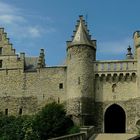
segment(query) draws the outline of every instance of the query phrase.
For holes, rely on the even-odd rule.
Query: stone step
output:
[[[100,134],[95,134],[88,140],[127,140],[133,137],[137,136],[137,134],[130,134],[124,133],[118,134],[120,133],[114,134],[115,133],[111,134],[113,133],[104,134],[106,133],[102,133]]]

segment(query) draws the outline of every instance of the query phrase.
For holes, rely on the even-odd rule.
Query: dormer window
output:
[[[2,47],[0,47],[0,56],[2,53]]]

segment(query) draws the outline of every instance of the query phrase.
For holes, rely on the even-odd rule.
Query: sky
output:
[[[73,36],[73,30],[75,30],[76,20],[78,20],[79,15],[83,15],[88,23],[88,28],[93,39],[97,39],[97,60],[109,60],[116,59],[118,60],[126,58],[127,48],[130,44],[133,49],[133,34],[136,30],[140,30],[140,14],[139,10],[140,0],[0,0],[0,27],[4,27],[13,46],[16,50],[17,53],[21,52],[25,52],[27,56],[38,56],[41,48],[45,49],[46,63],[49,66],[56,65],[60,65],[65,62],[66,52],[66,41],[71,39],[72,34]]]

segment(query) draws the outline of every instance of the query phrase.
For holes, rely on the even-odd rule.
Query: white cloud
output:
[[[12,15],[8,14],[10,15],[6,14],[0,14],[0,19],[1,23],[6,24],[13,24],[17,22],[25,22],[25,21],[24,17],[15,15]]]
[[[48,22],[51,21],[51,18],[48,17],[44,19],[44,17],[41,18],[41,16],[33,15],[32,16],[29,12],[29,16],[25,10],[23,14],[23,10],[16,7],[12,5],[2,2],[0,2],[0,26],[8,28],[8,34],[13,35],[11,36],[18,38],[16,39],[33,38],[41,37],[44,33],[50,33],[56,31],[51,27],[45,32],[45,31],[41,25],[37,25],[31,20],[37,18],[37,20],[40,20],[40,23],[46,19]],[[45,26],[44,28],[46,28]]]
[[[19,9],[13,6],[3,2],[0,2],[0,13],[3,14],[14,14],[19,11]]]
[[[0,22],[4,24],[11,24],[15,22],[15,23],[18,22],[24,22],[25,20],[25,18],[21,15],[18,14],[22,11],[20,9],[15,7],[12,5],[10,5],[6,3],[0,2]]]
[[[37,37],[41,36],[41,30],[39,28],[35,27],[29,27],[29,31],[28,29],[30,35],[33,37]]]

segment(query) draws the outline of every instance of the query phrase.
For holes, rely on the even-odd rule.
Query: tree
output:
[[[49,138],[61,136],[67,134],[73,125],[74,125],[72,120],[66,116],[66,112],[63,105],[62,104],[58,104],[54,102],[47,105],[37,114],[33,122],[33,127],[34,131],[36,131],[39,135],[41,140],[45,140]]]
[[[66,112],[63,105],[61,104],[53,103],[49,103],[51,104],[48,104],[39,112],[35,115],[33,116],[19,116],[17,117],[13,116],[9,116],[0,114],[0,140],[45,140],[49,138],[56,137],[68,134],[71,132],[73,133],[73,129],[75,131],[74,125],[72,120],[68,117],[66,116]]]

